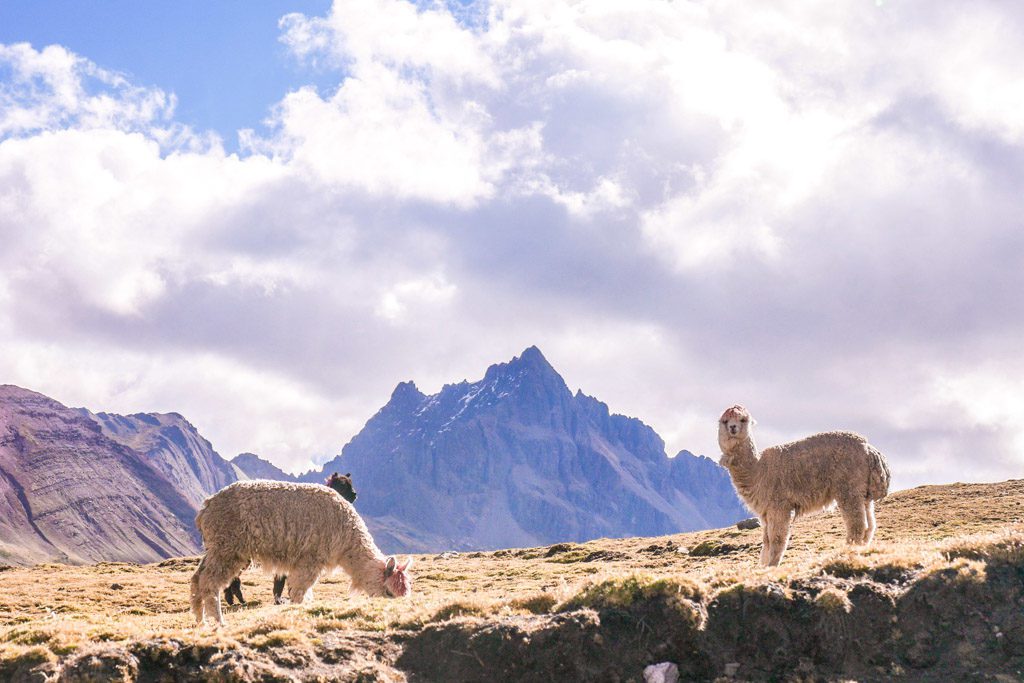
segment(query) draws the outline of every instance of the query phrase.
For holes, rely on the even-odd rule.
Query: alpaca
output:
[[[354,503],[358,495],[354,488],[350,472],[342,476],[335,472],[326,481],[325,485],[335,490],[350,503]],[[236,598],[241,605],[246,603],[241,590],[240,576],[234,579],[224,590],[224,598],[228,605],[233,605]],[[288,575],[274,575],[273,592],[275,604],[281,604],[283,600],[282,596]]]
[[[870,544],[876,528],[874,503],[887,496],[890,479],[890,473],[884,456],[860,435],[838,431],[816,434],[797,441],[767,448],[759,453],[750,432],[754,422],[745,408],[736,404],[724,412],[719,421],[719,442],[723,455],[719,463],[728,469],[737,492],[747,505],[763,522],[763,542],[760,559],[762,565],[775,566],[779,564],[788,544],[791,521],[797,517],[820,511],[835,503],[842,514],[847,531],[847,542],[851,544]]]
[[[289,575],[289,597],[292,603],[301,603],[322,574],[339,567],[351,577],[352,588],[374,596],[403,597],[411,591],[410,559],[399,565],[394,557],[385,557],[376,546],[363,521],[351,504],[333,490],[321,485],[261,480],[238,481],[207,498],[195,519],[204,541],[206,552],[191,579],[191,609],[200,625],[208,616],[223,624],[219,592],[253,560],[268,570]]]

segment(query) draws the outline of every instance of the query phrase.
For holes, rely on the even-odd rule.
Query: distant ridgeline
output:
[[[640,420],[610,413],[606,404],[579,392],[574,394],[535,346],[510,362],[491,366],[481,381],[446,385],[438,394],[426,396],[411,382],[399,383],[388,402],[322,471],[300,476],[303,481],[320,481],[332,471],[351,472],[360,496],[356,504],[381,548],[388,552],[487,549],[543,545],[561,541],[582,541],[596,538],[658,535],[724,526],[749,515],[737,498],[727,472],[710,459],[683,451],[674,458],[667,457],[662,439]],[[236,459],[234,463],[250,473],[247,465]]]
[[[194,513],[206,494],[245,476],[213,451],[211,447],[183,417],[174,413],[119,416],[68,408],[43,395],[14,386],[0,384],[0,563],[16,564],[49,561],[80,563],[108,560],[148,562],[171,556],[194,554],[199,550],[199,538],[194,526]]]
[[[0,565],[41,562],[146,561],[200,552],[193,516],[205,496],[242,477],[321,482],[332,472],[351,472],[360,495],[356,505],[384,552],[490,549],[614,537],[657,535],[728,525],[746,515],[725,471],[710,459],[683,452],[670,459],[658,434],[637,419],[611,414],[604,403],[578,392],[574,395],[536,347],[532,347],[508,363],[491,366],[480,382],[446,385],[437,395],[425,396],[411,382],[399,383],[390,400],[324,469],[294,477],[249,452],[226,462],[185,418],[177,414],[114,415],[70,408],[37,393],[9,385],[0,385]]]

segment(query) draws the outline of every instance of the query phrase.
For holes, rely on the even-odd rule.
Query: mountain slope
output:
[[[103,412],[93,413],[85,409],[78,410],[99,424],[105,436],[145,455],[150,463],[187,498],[193,507],[198,508],[206,497],[240,478],[234,467],[214,450],[209,442],[199,434],[195,427],[179,414],[142,413],[125,416]]]
[[[0,555],[8,562],[20,563],[41,561],[84,562],[103,560],[151,561],[172,555],[197,551],[198,539],[193,526],[194,508],[178,490],[138,452],[106,436],[98,424],[86,416],[40,394],[7,384],[0,386]]]
[[[437,394],[427,397],[411,382],[399,383],[388,402],[322,471],[302,477],[313,482],[331,471],[351,472],[363,495],[358,506],[381,545],[388,550],[431,551],[446,549],[483,549],[635,535],[657,535],[725,525],[747,515],[732,489],[728,474],[713,461],[684,452],[670,460],[659,436],[640,420],[610,413],[605,404],[578,391],[575,396],[535,346],[510,362],[491,366],[481,381],[447,385]]]
[[[285,472],[271,463],[252,453],[241,453],[231,460],[231,464],[251,479],[268,479],[282,481],[298,481],[297,478]]]

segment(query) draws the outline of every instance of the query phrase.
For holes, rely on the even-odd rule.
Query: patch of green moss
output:
[[[926,575],[927,579],[943,581],[950,584],[983,584],[986,580],[986,563],[962,558],[957,558],[948,565],[932,569]]]
[[[743,544],[737,544],[725,543],[716,539],[706,539],[692,547],[689,552],[689,556],[700,557],[714,557],[744,550],[750,546]]]
[[[462,574],[457,574],[442,572],[435,573],[431,573],[415,576],[419,580],[430,580],[442,582],[461,582],[469,579],[469,576]]]
[[[299,645],[305,643],[305,637],[300,633],[290,630],[282,629],[263,634],[256,635],[247,639],[248,644],[255,649],[263,651],[289,646]]]
[[[50,643],[54,636],[49,632],[32,629],[17,629],[16,627],[3,636],[4,641],[21,645],[41,645]]]
[[[560,608],[560,612],[589,607],[598,610],[612,608],[628,608],[637,603],[662,598],[678,600],[683,599],[697,601],[702,600],[702,591],[698,585],[688,580],[667,578],[654,580],[640,576],[633,575],[624,577],[618,577],[590,585],[568,600]]]
[[[548,548],[545,554],[545,557],[550,557],[564,553],[578,551],[582,550],[582,546],[574,543],[560,543],[552,545]]]
[[[586,550],[582,548],[564,552],[553,556],[549,555],[545,561],[553,563],[566,564],[582,562],[589,554]]]
[[[904,562],[893,560],[873,565],[858,556],[848,556],[835,559],[822,566],[822,572],[840,578],[850,579],[857,578],[863,578],[882,583],[896,583],[901,584],[909,582],[920,568],[920,564],[910,560]]]
[[[550,613],[558,601],[551,593],[539,593],[534,595],[513,600],[509,604],[513,609],[522,610],[534,614],[543,614]]]
[[[321,618],[327,618],[339,620],[344,620],[366,618],[371,617],[360,608],[352,608],[338,609],[325,606],[317,606],[307,609],[307,613],[311,616]]]
[[[952,544],[943,551],[943,555],[949,562],[959,558],[982,561],[994,565],[1005,565],[1019,567],[1024,566],[1024,535],[1017,533],[1013,533],[997,540],[988,542],[968,541]]]
[[[847,594],[839,589],[832,587],[827,587],[820,592],[814,599],[815,606],[829,613],[839,613],[837,612],[849,613],[852,609],[852,604]]]
[[[446,621],[456,617],[471,616],[485,616],[489,614],[490,610],[479,604],[468,602],[455,602],[440,608],[429,620],[435,622]]]

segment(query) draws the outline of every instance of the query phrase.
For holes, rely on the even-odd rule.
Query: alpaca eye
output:
[[[745,424],[749,421],[745,418],[740,420],[741,423]]]

